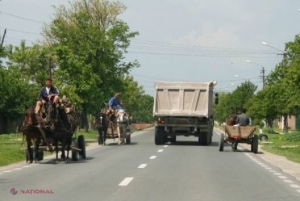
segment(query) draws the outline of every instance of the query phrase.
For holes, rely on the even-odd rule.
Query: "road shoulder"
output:
[[[292,176],[299,181],[300,181],[300,164],[289,160],[285,157],[274,154],[266,151],[261,148],[261,144],[260,146],[259,144],[258,153],[260,153],[255,155],[259,157],[263,160],[275,166],[280,169],[284,172],[291,175]],[[250,145],[246,144],[239,144],[239,146],[243,147],[243,148],[251,150],[250,149]],[[218,133],[223,133],[224,131],[218,128],[214,128],[214,130]]]

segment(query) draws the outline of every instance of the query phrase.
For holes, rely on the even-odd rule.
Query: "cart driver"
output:
[[[246,126],[250,125],[250,118],[246,115],[246,111],[247,111],[244,107],[242,110],[242,113],[238,115],[237,120],[236,118],[236,123],[240,125],[241,126]]]

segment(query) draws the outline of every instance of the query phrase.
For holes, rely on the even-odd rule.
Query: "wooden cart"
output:
[[[72,138],[71,148],[70,153],[71,151],[71,157],[72,161],[77,161],[79,158],[86,159],[86,150],[85,139],[83,135],[79,135],[77,139],[76,136]],[[44,158],[44,151],[50,151],[49,148],[49,146],[51,146],[52,150],[51,152],[55,152],[56,151],[56,147],[52,144],[51,144],[48,146],[42,146],[44,145],[39,146],[38,151],[38,156],[37,161],[42,161]],[[25,147],[25,153],[26,161],[27,163],[30,159],[30,156],[28,151]],[[60,152],[61,150],[61,145],[59,142],[58,149]],[[34,150],[34,146],[30,146],[32,147],[30,148]],[[33,154],[33,158],[35,156],[34,152]]]
[[[244,143],[251,144],[251,152],[256,153],[258,152],[258,135],[254,134],[254,132],[256,129],[256,127],[248,126],[229,126],[225,125],[224,128],[225,133],[222,133],[220,137],[219,147],[219,151],[223,151],[224,149],[224,143],[230,143],[232,147],[233,150],[237,150],[238,144],[240,143]]]

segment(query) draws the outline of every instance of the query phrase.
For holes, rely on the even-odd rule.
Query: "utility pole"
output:
[[[265,85],[265,73],[266,71],[264,67],[263,66],[261,72],[262,76],[260,76],[262,79],[263,85],[263,89]]]
[[[2,39],[0,48],[4,47],[3,46],[6,33],[7,29],[5,29],[4,32]]]
[[[48,74],[48,75],[51,80],[52,76],[52,56],[50,56],[49,59]]]

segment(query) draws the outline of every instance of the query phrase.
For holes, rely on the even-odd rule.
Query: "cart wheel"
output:
[[[38,150],[38,156],[37,161],[42,161],[44,158],[44,152],[42,150]],[[34,155],[35,157],[35,152],[34,151],[33,156],[34,160],[35,158]]]
[[[76,150],[72,150],[72,161],[78,161],[79,155],[78,151]]]
[[[219,146],[219,150],[221,153],[224,149],[224,135],[223,132],[220,136]]]
[[[258,136],[259,140],[264,142],[268,141],[268,136],[265,134],[261,134]]]
[[[258,151],[258,136],[255,134],[252,139],[252,146],[251,147],[254,154],[255,152],[255,155]]]
[[[86,153],[85,140],[83,135],[79,135],[81,136],[78,136],[78,148],[82,150],[81,151],[79,151],[79,155],[83,158],[81,159],[86,159]]]
[[[170,139],[171,144],[172,143],[176,143],[176,135],[173,135]]]
[[[129,134],[128,136],[127,134],[126,140],[126,144],[130,144],[131,142],[131,134]]]
[[[78,161],[79,155],[78,151],[74,149],[72,149],[71,152],[72,157],[72,161]],[[72,147],[77,147],[77,141],[78,140],[74,139],[72,141]]]

